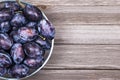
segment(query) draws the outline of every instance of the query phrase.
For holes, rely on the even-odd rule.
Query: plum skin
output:
[[[26,5],[24,11],[25,16],[30,20],[33,21],[38,21],[42,19],[42,13],[37,7],[30,5]]]
[[[13,40],[7,35],[9,34],[4,33],[6,34],[0,33],[0,47],[6,50],[10,49],[13,43]]]
[[[12,12],[11,11],[7,9],[4,9],[0,11],[0,22],[9,21],[12,17]]]
[[[14,1],[5,1],[5,3],[4,4],[0,4],[0,76],[6,77],[8,71],[11,76],[11,78],[21,78],[25,77],[30,74],[29,72],[30,68],[31,70],[33,69],[35,70],[42,66],[44,62],[45,50],[49,50],[51,47],[51,40],[54,38],[55,34],[55,29],[51,23],[47,20],[44,17],[41,11],[37,7],[27,4],[25,4],[25,8],[22,8],[19,4]],[[40,37],[41,35],[41,38],[37,38]],[[43,40],[42,38],[43,36]]]
[[[20,28],[19,28],[18,32],[19,38],[20,36],[20,39],[26,42],[32,41],[32,40],[36,39],[36,38],[38,34],[37,30],[33,28],[29,27],[22,27]]]
[[[8,54],[8,53],[0,51],[0,67],[2,68],[6,68],[12,65],[12,61],[9,55]]]
[[[55,28],[53,26],[48,20],[42,19],[38,24],[38,30],[40,34],[47,38],[51,40],[55,37]]]
[[[38,34],[37,30],[31,27],[22,27],[17,30],[19,31],[12,31],[11,34],[10,34],[14,41],[18,43],[24,43],[32,41],[36,39]]]
[[[21,65],[15,65],[11,68],[8,70],[10,71],[8,71],[11,76],[15,78],[21,78],[27,76],[29,71],[29,68],[23,64],[19,64]]]
[[[48,39],[44,40],[43,39],[39,37],[34,41],[39,44],[43,49],[48,50],[51,48],[51,43],[47,40]]]
[[[0,76],[4,76],[7,72],[7,68],[0,68]]]
[[[16,13],[10,22],[12,26],[17,27],[21,27],[27,23],[27,21],[23,14],[21,13]]]
[[[9,31],[11,28],[10,23],[7,21],[5,22],[0,23],[0,32],[4,33]]]
[[[39,56],[42,56],[44,53],[43,48],[42,50],[42,46],[41,48],[37,43],[33,42],[29,42],[29,43],[24,44],[24,47],[25,53],[28,57],[35,58]]]
[[[41,65],[42,67],[42,65],[44,61],[43,62],[43,58],[44,57],[40,56],[36,58],[29,58],[29,57],[24,60],[24,64],[30,68],[35,69],[39,68]]]
[[[20,64],[24,59],[25,57],[24,51],[22,46],[23,45],[19,43],[15,43],[12,47],[11,50],[11,55],[13,59],[13,60],[16,64]]]

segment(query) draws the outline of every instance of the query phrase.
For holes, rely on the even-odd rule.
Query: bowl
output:
[[[48,49],[46,53],[45,51],[45,54],[44,59],[45,59],[43,64],[42,65],[42,66],[37,69],[33,71],[28,75],[22,78],[18,78],[20,79],[16,78],[12,78],[8,76],[2,77],[0,77],[0,79],[7,80],[20,80],[25,79],[32,76],[41,70],[46,64],[50,58],[52,54],[54,45],[54,39],[52,39],[51,42],[51,47],[49,51]],[[42,14],[44,18],[45,19],[49,21],[49,20],[43,11],[41,9]],[[4,1],[16,1],[14,0],[0,0],[0,3]],[[23,1],[22,1],[21,2],[25,4],[31,4]]]

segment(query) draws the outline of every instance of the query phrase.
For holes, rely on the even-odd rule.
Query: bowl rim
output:
[[[46,65],[50,58],[53,52],[54,43],[54,39],[52,39],[51,43],[51,47],[48,55],[41,67],[40,67],[32,73],[31,74],[26,76],[22,78],[10,78],[0,77],[0,79],[9,80],[21,80],[25,79],[34,75],[38,72]],[[40,11],[41,11],[44,18],[45,19],[49,21],[49,20],[43,11],[40,9]],[[0,0],[0,2],[9,1],[16,1],[14,0]],[[26,2],[24,2],[26,1],[22,1],[20,2],[27,4],[31,4]]]

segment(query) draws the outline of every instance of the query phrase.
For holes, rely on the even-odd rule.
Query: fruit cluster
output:
[[[44,55],[46,50],[50,50],[51,46],[51,42],[54,37],[55,31],[55,29],[49,21],[45,19],[41,11],[36,7],[32,5],[28,4],[24,4],[25,6],[26,7],[21,7],[17,2],[13,1],[6,1],[0,3],[0,76],[10,75],[12,78],[21,78],[26,76],[29,75],[29,71],[32,69],[36,69],[35,70],[41,66],[44,62]]]

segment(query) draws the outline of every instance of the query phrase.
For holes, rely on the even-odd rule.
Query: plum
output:
[[[9,74],[14,78],[21,78],[27,76],[29,71],[29,68],[23,64],[19,64],[21,65],[15,65],[11,68],[9,70]]]
[[[0,47],[6,50],[10,49],[13,43],[13,40],[10,38],[8,34],[4,33],[5,34],[1,33],[0,34]]]
[[[9,22],[7,21],[5,22],[0,23],[0,32],[4,33],[10,31],[11,27]]]
[[[41,65],[42,67],[43,61],[43,57],[40,56],[36,58],[26,58],[24,62],[24,64],[28,66],[30,68],[35,69],[40,67]]]
[[[30,23],[26,24],[26,27],[30,27],[35,28],[37,27],[37,23],[35,22],[28,22]]]
[[[16,2],[12,1],[8,1],[4,3],[4,8],[7,8],[13,11],[19,11],[20,9],[20,5]]]
[[[44,51],[43,50],[37,43],[33,42],[29,42],[29,43],[24,44],[24,49],[27,56],[30,57],[34,58],[39,56],[43,55]]]
[[[55,29],[51,23],[47,20],[44,19],[42,20],[38,23],[38,30],[40,34],[47,38],[51,40],[54,38],[55,34]]]
[[[21,27],[20,29],[19,27],[18,34],[21,40],[27,42],[35,40],[38,34],[37,30],[33,28],[29,27]]]
[[[38,43],[43,49],[45,49],[49,50],[51,47],[51,43],[47,40],[48,39],[44,40],[43,39],[39,37],[35,40],[37,44]]]
[[[2,9],[0,12],[0,22],[8,21],[11,20],[12,16],[12,12],[10,10],[6,9]]]
[[[25,7],[24,12],[25,16],[31,21],[38,21],[42,19],[42,13],[38,8],[31,5],[28,5],[28,3]]]
[[[11,51],[11,55],[13,59],[13,60],[16,64],[20,64],[23,60],[25,57],[24,50],[23,52],[22,44],[18,43],[16,43],[12,46]]]
[[[27,21],[23,14],[21,13],[16,13],[10,22],[12,26],[16,27],[20,27],[24,26],[27,22]]]
[[[0,51],[0,68],[6,68],[11,66],[12,65],[12,61],[9,54],[5,52]]]
[[[3,76],[7,73],[7,69],[5,68],[0,68],[0,76]]]

